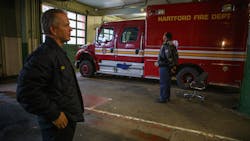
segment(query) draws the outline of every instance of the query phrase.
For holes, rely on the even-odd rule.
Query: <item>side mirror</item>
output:
[[[111,41],[105,40],[104,43],[106,44]]]

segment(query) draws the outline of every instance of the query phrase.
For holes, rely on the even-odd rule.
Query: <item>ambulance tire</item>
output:
[[[199,75],[198,71],[194,68],[190,67],[186,67],[182,69],[181,69],[176,76],[177,84],[178,87],[184,89],[188,89],[190,88],[189,83],[193,80]]]
[[[85,60],[81,61],[81,62],[79,66],[79,70],[82,76],[85,77],[89,77],[93,76],[94,72],[94,69],[92,63],[88,60]]]

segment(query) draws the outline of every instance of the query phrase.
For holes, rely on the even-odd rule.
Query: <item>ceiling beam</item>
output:
[[[127,14],[142,13],[141,9],[146,7],[146,3],[144,2],[138,2],[140,3],[126,4],[125,4],[121,6],[108,8],[100,9],[95,9],[94,11],[90,11],[89,15],[90,14],[95,15],[100,15],[98,16],[105,15],[114,15]]]

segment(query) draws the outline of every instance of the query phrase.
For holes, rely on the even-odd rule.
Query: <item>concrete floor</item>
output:
[[[84,98],[85,106],[85,116],[86,122],[77,125],[74,141],[166,141],[234,141],[239,140],[246,141],[250,141],[250,117],[243,115],[235,110],[239,101],[239,90],[230,88],[210,86],[205,91],[199,92],[206,96],[205,102],[202,102],[197,99],[188,100],[184,98],[182,94],[189,91],[185,91],[178,88],[173,84],[171,91],[171,101],[165,105],[153,102],[159,96],[159,85],[157,80],[150,80],[134,78],[111,76],[104,76],[100,75],[93,78],[84,78],[77,74],[78,81]],[[19,106],[15,99],[15,90],[16,86],[15,81],[11,81],[0,84],[0,141],[41,141],[41,137],[35,116],[27,113]]]

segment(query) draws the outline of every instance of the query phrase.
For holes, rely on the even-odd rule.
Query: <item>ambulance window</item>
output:
[[[136,27],[128,27],[130,28],[125,28],[125,29],[122,34],[121,41],[123,43],[131,42],[132,41],[136,41],[137,40],[138,32],[138,28]]]
[[[112,40],[114,36],[114,30],[111,28],[102,28],[99,34],[97,40],[98,38],[98,42],[107,42]]]

